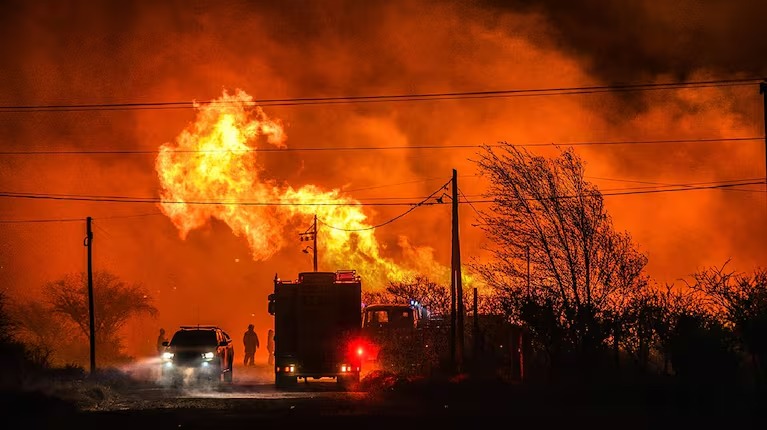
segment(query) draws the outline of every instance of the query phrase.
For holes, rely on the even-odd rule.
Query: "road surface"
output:
[[[729,427],[752,424],[753,405],[730,401],[724,404],[709,395],[698,396],[697,405],[675,392],[653,387],[530,387],[489,380],[454,379],[438,381],[402,381],[373,371],[364,376],[358,391],[342,391],[333,380],[312,380],[287,390],[275,390],[271,368],[264,365],[253,368],[236,367],[232,384],[205,387],[196,385],[164,387],[151,374],[152,365],[124,370],[131,375],[130,382],[118,381],[100,388],[84,387],[77,408],[45,398],[20,399],[17,395],[0,402],[7,410],[1,416],[10,422],[22,422],[25,429],[61,429],[65,428],[117,430],[180,429],[207,429],[322,428],[389,429],[406,428],[465,429],[491,427],[578,428],[641,429],[710,427],[716,423],[725,423]]]

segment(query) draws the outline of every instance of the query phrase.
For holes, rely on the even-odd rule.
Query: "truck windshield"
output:
[[[406,327],[413,327],[413,313],[412,309],[406,308],[389,308],[385,309],[367,310],[365,318],[365,326],[371,326]]]

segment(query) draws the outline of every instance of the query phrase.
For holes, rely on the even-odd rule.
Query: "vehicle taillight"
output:
[[[365,355],[367,349],[363,340],[357,340],[350,343],[350,347],[349,351],[352,357],[360,359]]]

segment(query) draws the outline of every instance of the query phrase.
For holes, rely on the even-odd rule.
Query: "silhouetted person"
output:
[[[163,354],[161,353],[165,350],[165,346],[163,344],[163,343],[168,341],[168,340],[165,335],[166,331],[162,327],[159,332],[159,337],[158,335],[156,346],[158,354]]]
[[[275,346],[274,339],[274,333],[273,329],[269,329],[268,331],[267,340],[268,362],[269,366],[274,364],[274,350]]]
[[[243,340],[244,346],[244,366],[255,366],[254,358],[256,351],[260,346],[258,337],[254,330],[254,325],[249,323],[247,331],[244,334]]]

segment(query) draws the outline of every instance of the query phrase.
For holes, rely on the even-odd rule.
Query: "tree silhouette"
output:
[[[617,359],[624,352],[642,372],[648,372],[653,357],[657,357],[656,366],[664,374],[669,374],[671,370],[671,357],[672,337],[677,324],[684,316],[705,314],[700,293],[688,288],[680,288],[668,284],[662,287],[650,288],[638,292],[632,296],[628,297],[621,311],[613,315],[613,343]]]
[[[9,343],[15,340],[13,335],[17,326],[17,323],[12,316],[9,310],[8,303],[8,297],[6,293],[0,290],[0,343],[4,344]]]
[[[394,297],[397,302],[406,303],[410,300],[416,300],[427,308],[431,312],[438,315],[447,315],[450,311],[450,296],[449,289],[443,285],[438,284],[432,281],[425,275],[416,275],[411,279],[400,282],[390,282],[386,289],[387,293]]]
[[[629,233],[615,231],[598,188],[584,179],[584,165],[572,149],[560,150],[558,157],[550,158],[534,155],[527,150],[504,142],[500,151],[486,146],[476,162],[482,175],[488,177],[490,184],[485,196],[494,200],[490,210],[482,212],[480,227],[486,232],[493,245],[487,248],[493,255],[492,262],[472,265],[486,282],[506,299],[501,301],[512,317],[522,320],[554,356],[554,361],[566,355],[574,355],[584,364],[593,363],[591,354],[603,347],[610,333],[607,316],[621,311],[626,299],[647,286],[647,277],[642,273],[648,258],[635,249]],[[529,291],[527,269],[528,254],[530,264]]]
[[[743,350],[750,355],[753,369],[757,381],[762,382],[767,368],[767,339],[765,335],[767,331],[767,269],[758,268],[751,275],[727,269],[729,259],[720,267],[711,267],[700,270],[693,275],[693,282],[687,284],[690,288],[703,294],[711,314],[720,316],[719,321],[723,327],[728,328],[737,338]]]
[[[122,339],[118,333],[131,317],[145,314],[153,316],[157,315],[157,310],[151,303],[151,299],[140,284],[127,284],[112,273],[104,271],[93,272],[95,338],[98,346],[97,352],[103,358],[110,360],[119,358],[122,350]],[[76,325],[84,336],[88,337],[90,333],[87,274],[83,272],[69,274],[60,279],[44,284],[43,293],[52,311],[64,316]]]
[[[37,361],[33,360],[32,354],[21,341],[17,336],[19,324],[15,319],[10,309],[10,303],[8,295],[4,292],[0,290],[0,392],[10,389],[15,389],[24,383],[30,373],[36,372],[39,368],[41,363]]]

